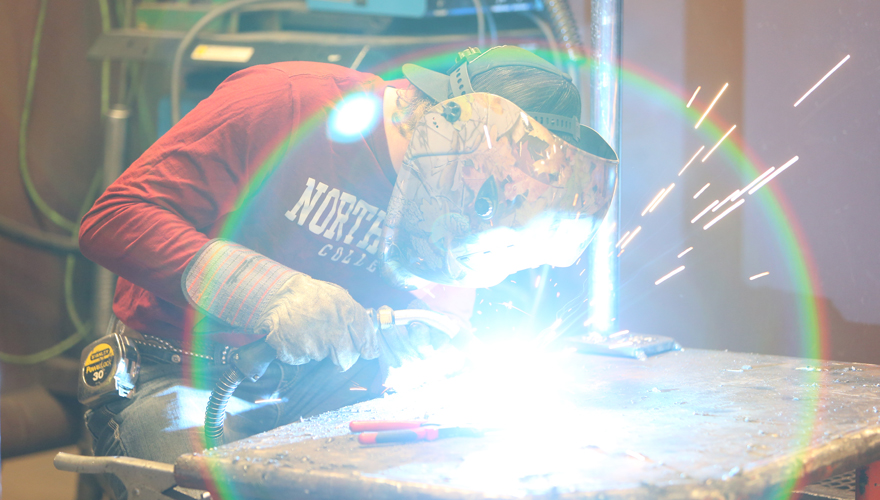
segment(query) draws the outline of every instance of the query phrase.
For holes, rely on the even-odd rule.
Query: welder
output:
[[[473,308],[474,288],[495,285],[513,272],[545,264],[570,266],[582,253],[605,214],[615,188],[617,156],[596,133],[579,124],[580,95],[568,76],[543,59],[519,47],[501,46],[482,53],[474,48],[460,53],[447,75],[407,63],[402,80],[389,81],[334,65],[291,61],[252,67],[233,74],[144,153],[97,201],[83,219],[79,241],[84,255],[119,275],[109,332],[138,352],[129,387],[119,395],[93,397],[86,418],[97,455],[125,455],[166,462],[203,447],[201,431],[208,391],[234,348],[264,336],[278,356],[260,380],[240,385],[229,404],[226,433],[232,440],[380,395],[388,368],[420,357],[441,344],[445,335],[420,323],[378,332],[365,308],[408,308],[416,297],[419,305],[459,318],[463,328]],[[92,360],[102,360],[107,350],[92,353]]]

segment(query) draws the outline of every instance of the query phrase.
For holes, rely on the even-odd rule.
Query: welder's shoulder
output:
[[[283,95],[301,98],[306,95],[319,96],[332,99],[353,91],[370,91],[381,87],[384,83],[379,77],[332,64],[302,61],[293,61],[253,66],[239,71],[227,78],[214,93],[231,96],[237,99],[264,100]]]
[[[358,85],[369,85],[381,82],[380,78],[375,75],[354,70],[338,65],[325,63],[304,61],[290,61],[270,64],[264,66],[266,71],[278,71],[284,74],[292,81],[323,81],[329,84],[334,84],[342,88],[346,88]]]

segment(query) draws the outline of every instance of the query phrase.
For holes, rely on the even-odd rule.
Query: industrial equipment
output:
[[[479,0],[475,2],[471,0],[307,0],[307,5],[311,10],[336,12],[409,17],[436,17],[462,15],[472,15],[479,9],[495,13],[506,12],[519,12],[542,9],[542,0]]]

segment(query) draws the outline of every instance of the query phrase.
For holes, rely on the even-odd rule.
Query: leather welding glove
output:
[[[379,358],[381,364],[390,367],[399,368],[405,362],[420,359],[426,359],[435,351],[450,343],[450,337],[442,331],[421,322],[412,322],[404,326],[396,326],[388,329],[380,330],[379,337],[381,341],[381,353]],[[410,303],[407,309],[431,309],[422,301],[417,299]]]
[[[344,371],[351,367],[361,355],[366,359],[373,359],[379,356],[380,349],[375,326],[364,308],[350,296],[346,290],[335,284],[314,279],[304,274],[298,274],[286,282],[280,289],[265,312],[256,322],[255,333],[266,336],[267,343],[276,349],[278,360],[293,365],[304,364],[312,360],[319,361],[329,356],[333,362]]]
[[[404,326],[396,326],[380,331],[379,336],[381,343],[380,363],[390,367],[399,368],[403,363],[418,359],[426,359],[434,349],[431,341],[432,331],[437,332],[434,336],[438,338],[445,335],[421,323],[414,322]]]
[[[211,240],[195,255],[184,272],[182,281],[183,293],[195,308],[240,330],[258,335],[265,335],[268,343],[276,349],[278,359],[289,364],[303,364],[313,360],[318,362],[328,357],[343,371],[351,367],[361,355],[369,360],[379,356],[379,342],[373,322],[365,310],[340,286],[315,279],[286,267],[252,250],[226,240]]]

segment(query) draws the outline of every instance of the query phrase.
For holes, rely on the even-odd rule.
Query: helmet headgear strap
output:
[[[472,47],[458,53],[455,64],[449,71],[449,88],[447,98],[452,98],[476,92],[473,88],[468,70],[469,63],[479,58],[482,54],[480,50]],[[549,130],[568,134],[575,138],[575,142],[579,141],[580,135],[580,126],[578,117],[565,117],[556,114],[527,111],[528,114]],[[524,63],[522,64],[510,64],[517,65],[545,70],[532,64]]]

